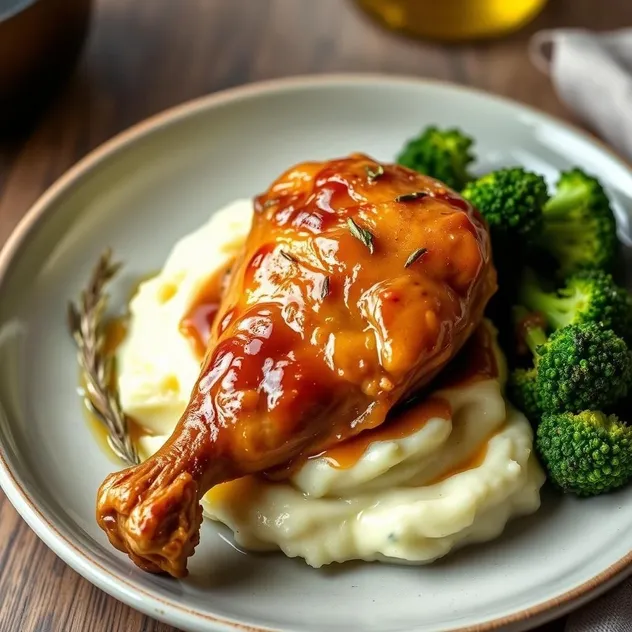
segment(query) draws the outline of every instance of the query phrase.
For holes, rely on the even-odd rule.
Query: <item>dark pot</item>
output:
[[[72,68],[81,50],[87,34],[90,20],[92,0],[0,0],[0,128],[11,126],[12,122],[37,111]]]

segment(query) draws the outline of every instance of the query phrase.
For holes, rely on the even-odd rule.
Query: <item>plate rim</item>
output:
[[[632,164],[611,147],[585,130],[534,107],[482,89],[441,80],[410,75],[393,75],[358,72],[291,76],[254,82],[203,95],[163,110],[119,132],[86,154],[44,191],[16,225],[0,251],[0,293],[11,264],[57,199],[110,156],[152,133],[209,109],[225,104],[263,95],[311,88],[341,86],[402,85],[445,88],[467,95],[474,95],[532,116],[561,128],[597,147],[632,175]],[[0,443],[0,486],[15,509],[35,533],[55,554],[91,583],[120,601],[157,619],[180,626],[188,626],[192,623],[216,625],[223,632],[280,632],[274,628],[253,626],[185,607],[174,601],[166,600],[114,573],[104,566],[88,551],[65,536],[21,484],[17,473],[9,462],[4,446]],[[567,613],[609,589],[632,573],[632,550],[629,553],[600,573],[572,589],[527,608],[477,624],[452,629],[452,632],[488,632],[502,628],[543,623]]]

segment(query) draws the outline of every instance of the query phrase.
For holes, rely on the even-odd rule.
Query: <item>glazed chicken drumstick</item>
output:
[[[197,546],[202,515],[200,499],[214,485],[260,471],[281,477],[307,457],[381,424],[392,406],[429,382],[459,350],[481,320],[484,308],[497,287],[487,228],[477,211],[441,183],[400,166],[382,165],[362,154],[343,159],[295,166],[279,178],[266,193],[256,198],[252,229],[232,271],[213,330],[204,363],[187,408],[168,442],[148,461],[107,477],[98,494],[97,519],[113,544],[144,570],[185,576],[187,560]]]

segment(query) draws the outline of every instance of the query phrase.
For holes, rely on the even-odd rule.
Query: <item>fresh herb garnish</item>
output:
[[[427,248],[422,248],[417,249],[411,253],[405,263],[405,268],[407,268],[416,262],[420,258],[427,253]]]
[[[117,389],[111,382],[114,369],[114,354],[107,349],[106,336],[103,320],[108,298],[106,287],[119,271],[121,265],[112,261],[110,250],[106,250],[100,258],[92,273],[88,285],[81,293],[80,300],[76,303],[71,302],[68,307],[68,327],[78,349],[77,359],[85,381],[84,398],[86,407],[106,428],[108,435],[108,443],[113,452],[128,465],[134,465],[140,462],[139,456],[129,433],[128,419],[121,406]]]
[[[428,196],[429,194],[420,190],[419,192],[414,192],[400,195],[395,198],[395,202],[407,202],[416,200],[421,199]]]
[[[368,178],[368,183],[372,183],[380,177],[385,173],[383,166],[377,163],[374,167],[367,165],[366,167],[366,171]]]
[[[329,276],[325,276],[322,283],[321,290],[321,300],[323,300],[328,296],[330,289],[330,280]]]
[[[374,251],[373,234],[369,230],[358,225],[352,218],[348,218],[347,221],[350,231],[353,236],[364,244],[372,255]]]

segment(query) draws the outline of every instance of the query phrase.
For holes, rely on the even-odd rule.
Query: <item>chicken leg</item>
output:
[[[487,227],[476,210],[441,183],[400,166],[383,165],[362,154],[343,159],[300,164],[285,172],[264,194],[256,198],[252,229],[232,272],[213,330],[206,357],[188,406],[168,442],[145,463],[108,476],[98,494],[97,519],[112,543],[143,569],[182,577],[199,538],[202,495],[219,483],[258,472],[281,476],[303,459],[382,423],[392,406],[428,383],[454,356],[480,322],[485,306],[497,287]]]

